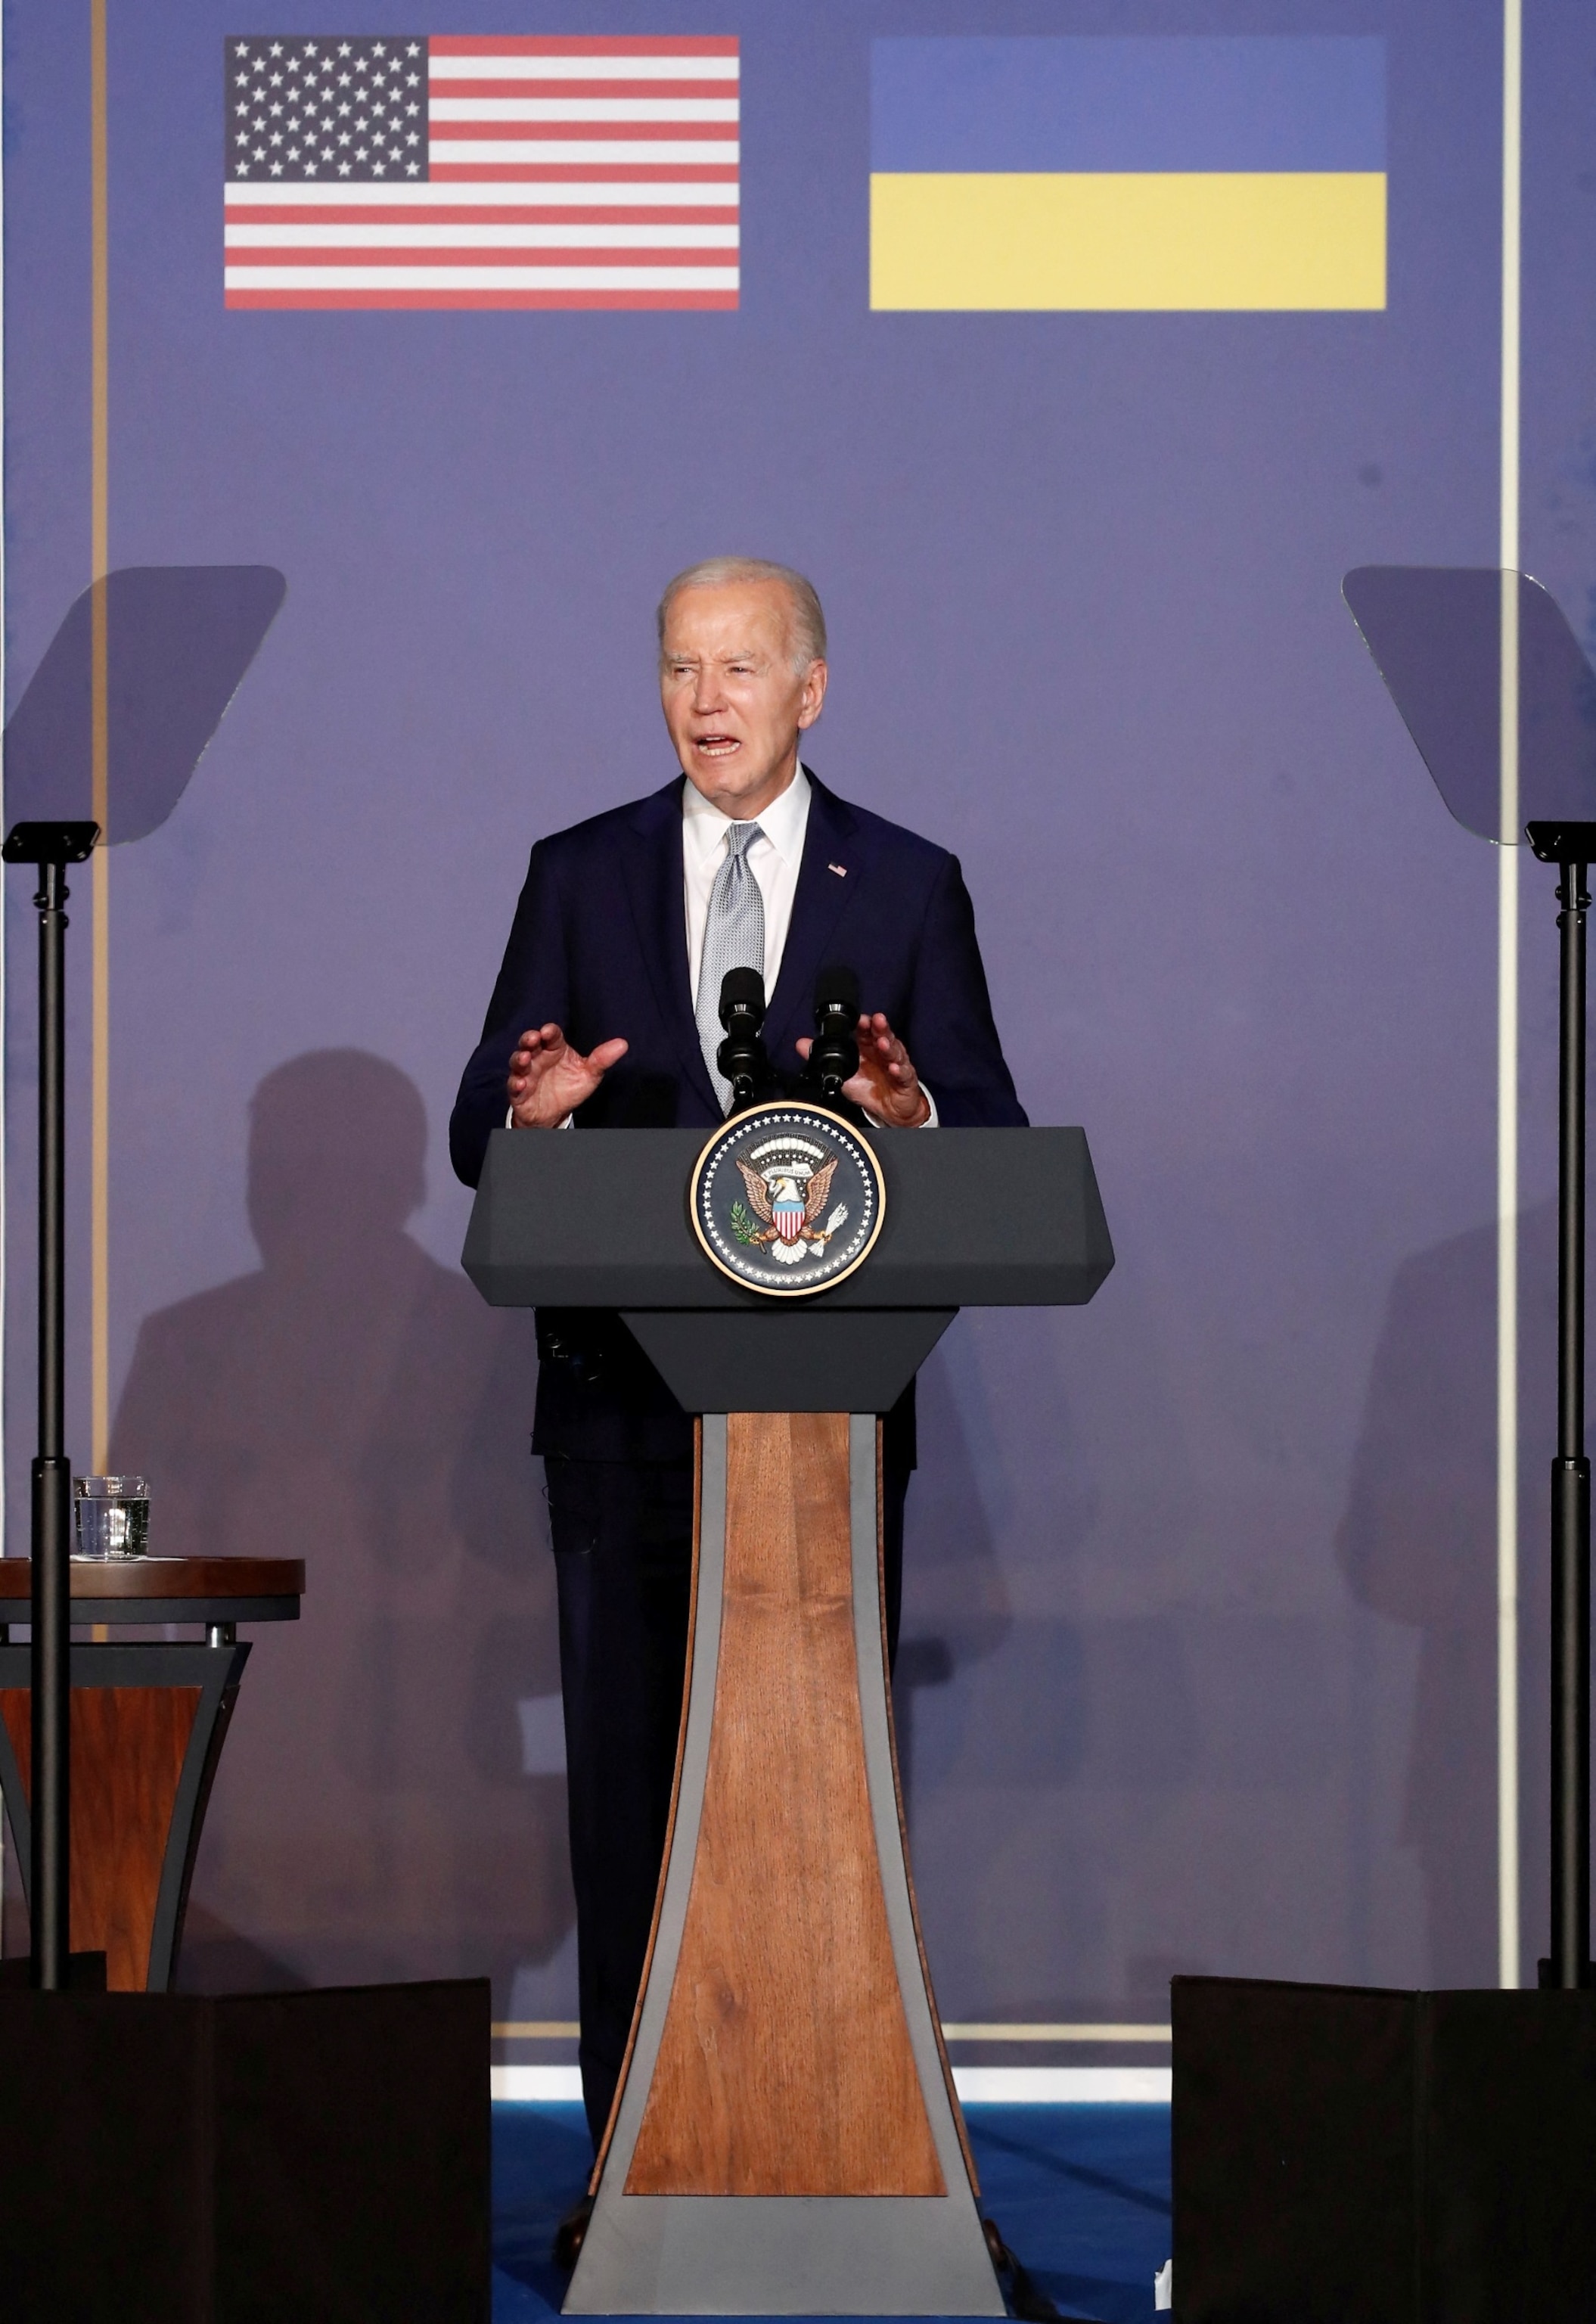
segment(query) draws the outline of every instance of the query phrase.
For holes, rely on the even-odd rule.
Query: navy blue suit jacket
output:
[[[467,1185],[478,1182],[491,1130],[504,1124],[508,1060],[521,1030],[554,1020],[581,1052],[618,1036],[631,1047],[576,1117],[576,1127],[712,1126],[722,1117],[697,1039],[685,937],[680,804],[684,776],[646,798],[600,815],[535,844],[479,1045],[463,1076],[449,1130],[453,1167]],[[810,772],[812,796],[792,917],[764,1030],[777,1068],[798,1072],[797,1040],[813,1030],[813,986],[820,966],[843,962],[857,970],[863,1009],[885,1013],[905,1044],[946,1127],[1026,1125],[993,1021],[968,894],[953,854],[831,792]],[[619,1323],[542,1312],[537,1449],[596,1458],[675,1457],[683,1444],[681,1415]]]

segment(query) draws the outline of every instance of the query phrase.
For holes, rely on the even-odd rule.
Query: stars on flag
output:
[[[238,36],[227,40],[229,97],[227,177],[233,181],[274,179],[294,183],[332,179],[365,182],[428,180],[428,42],[421,38],[391,36],[338,38]]]

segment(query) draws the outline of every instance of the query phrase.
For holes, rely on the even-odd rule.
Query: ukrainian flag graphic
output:
[[[882,310],[1379,310],[1386,301],[1385,42],[1376,36],[884,38],[872,43],[871,307]]]

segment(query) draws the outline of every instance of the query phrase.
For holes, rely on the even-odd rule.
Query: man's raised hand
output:
[[[856,1030],[860,1056],[860,1071],[843,1084],[843,1095],[859,1105],[878,1122],[895,1127],[921,1127],[930,1119],[932,1107],[902,1041],[895,1035],[886,1016],[880,1011],[860,1016]],[[799,1056],[807,1059],[814,1043],[806,1038],[796,1044]]]
[[[550,1023],[522,1032],[510,1060],[507,1092],[515,1127],[556,1127],[595,1092],[607,1070],[628,1050],[629,1043],[620,1038],[604,1041],[586,1056],[567,1042],[559,1025]]]

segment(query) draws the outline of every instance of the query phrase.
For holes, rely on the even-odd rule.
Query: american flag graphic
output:
[[[238,309],[736,309],[739,290],[739,51],[736,38],[677,38],[231,35],[225,41],[226,144],[225,302]]]

